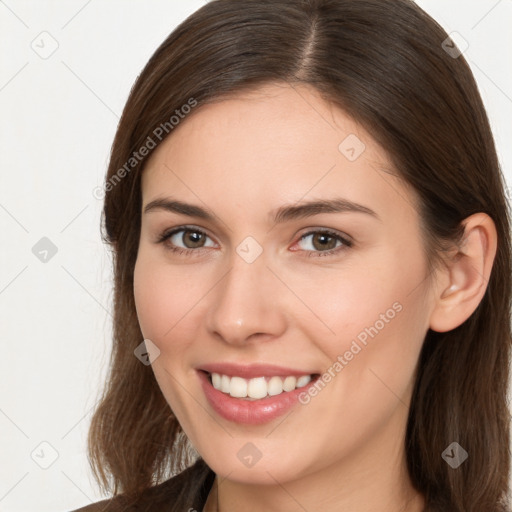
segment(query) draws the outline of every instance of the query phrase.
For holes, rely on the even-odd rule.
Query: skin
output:
[[[143,213],[139,248],[134,275],[134,293],[141,330],[161,351],[152,365],[159,386],[192,444],[217,476],[205,510],[230,510],[291,512],[299,510],[413,512],[423,510],[424,498],[412,488],[406,469],[403,442],[417,359],[427,330],[450,331],[469,317],[483,297],[496,249],[496,232],[492,220],[481,212],[466,219],[466,241],[462,250],[455,249],[444,267],[429,277],[414,192],[398,179],[386,153],[361,126],[309,87],[272,84],[200,107],[188,116],[152,154],[142,177],[143,208],[152,200],[169,197],[211,209],[216,215],[214,222],[162,210]],[[194,368],[208,362],[274,363],[321,373],[331,367],[364,329],[374,325],[397,302],[403,307],[363,347],[307,405],[298,404],[287,414],[264,425],[241,425],[219,417],[205,398]],[[272,223],[270,213],[282,205],[340,196],[372,209],[379,218],[357,212],[323,213],[278,224]],[[353,162],[337,147],[351,133],[365,144],[365,151]],[[250,235],[264,251],[250,264],[235,250]],[[250,441],[263,455],[255,465],[247,468],[236,455]],[[354,243],[350,248],[335,238],[322,241],[320,235],[301,236],[326,229],[334,230]],[[165,243],[155,242],[163,231],[186,225],[193,232],[181,231]],[[193,242],[197,227],[207,234],[203,243]],[[191,252],[177,255],[168,249],[172,243]],[[339,252],[323,257],[322,251],[340,247]]]

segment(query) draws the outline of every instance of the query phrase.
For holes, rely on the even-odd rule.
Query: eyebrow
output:
[[[281,223],[293,220],[305,218],[324,213],[342,213],[347,212],[367,214],[382,222],[378,214],[374,211],[367,207],[343,198],[332,198],[334,199],[315,200],[292,205],[284,205],[269,213],[274,223]],[[216,216],[211,210],[195,205],[176,200],[161,198],[152,201],[145,206],[143,212],[146,213],[153,211],[167,211],[184,215],[203,219],[209,221],[214,221]]]

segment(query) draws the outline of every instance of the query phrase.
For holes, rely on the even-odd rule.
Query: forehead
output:
[[[207,203],[221,204],[223,200],[242,206],[257,205],[270,207],[283,203],[333,195],[346,197],[351,200],[383,207],[391,200],[397,206],[395,214],[402,214],[415,203],[411,193],[397,176],[386,153],[357,122],[349,117],[339,108],[323,99],[316,90],[308,86],[268,85],[200,106],[184,119],[153,153],[144,170],[142,181],[144,203],[168,192],[196,202],[202,198]]]

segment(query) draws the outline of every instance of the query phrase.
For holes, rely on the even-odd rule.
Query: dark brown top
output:
[[[173,506],[180,496],[191,495],[192,499],[187,503],[182,512],[186,512],[190,509],[197,512],[202,511],[215,478],[215,473],[208,467],[203,459],[199,458],[194,464],[182,472],[158,485],[145,490],[139,498],[130,500],[123,494],[91,504],[71,512],[162,512],[174,510]]]

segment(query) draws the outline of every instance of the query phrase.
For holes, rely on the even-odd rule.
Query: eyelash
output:
[[[302,235],[299,239],[299,242],[310,235],[320,233],[331,237],[340,241],[344,244],[339,247],[325,251],[307,251],[307,257],[321,257],[333,255],[352,247],[353,243],[349,240],[336,232],[328,229],[320,229],[310,231]],[[190,226],[181,226],[170,231],[164,231],[157,240],[157,243],[161,243],[165,245],[166,249],[178,255],[193,255],[190,253],[198,253],[205,247],[194,249],[186,249],[165,243],[173,235],[182,231],[189,231],[210,237],[203,230]]]

